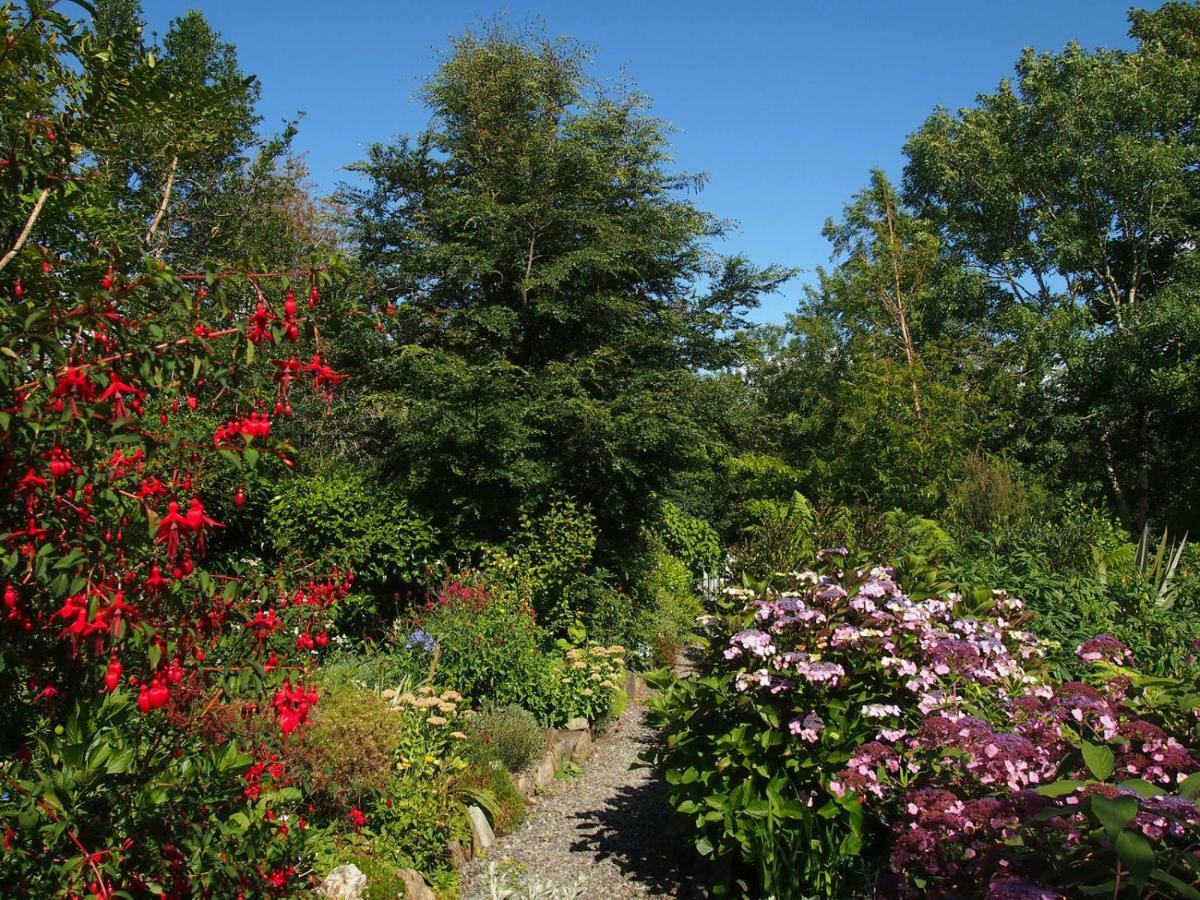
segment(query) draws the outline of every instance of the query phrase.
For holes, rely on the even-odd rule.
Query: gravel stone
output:
[[[557,778],[546,793],[531,800],[528,821],[517,832],[499,838],[484,859],[473,860],[462,872],[461,888],[463,900],[488,900],[486,864],[495,860],[501,870],[512,868],[543,885],[563,889],[579,886],[581,897],[620,900],[628,898],[701,896],[693,886],[689,864],[694,858],[689,842],[674,832],[664,785],[651,768],[634,768],[639,756],[649,750],[658,736],[644,721],[645,705],[631,702],[621,718],[595,741],[594,754],[577,778]]]

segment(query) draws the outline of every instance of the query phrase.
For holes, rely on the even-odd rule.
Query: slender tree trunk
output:
[[[1120,478],[1116,464],[1116,456],[1109,428],[1106,426],[1101,432],[1100,443],[1104,452],[1105,468],[1119,516],[1127,529],[1133,530],[1134,520],[1127,493]]]
[[[1148,410],[1141,408],[1138,414],[1138,469],[1136,477],[1137,512],[1135,534],[1140,534],[1148,523],[1150,510],[1150,461],[1151,439]]]
[[[908,323],[900,272],[900,250],[895,229],[893,207],[890,196],[885,196],[885,213],[889,236],[888,242],[893,274],[895,309],[895,315],[901,332],[908,370],[912,386],[915,418],[922,420],[921,398],[916,373],[916,354]]]

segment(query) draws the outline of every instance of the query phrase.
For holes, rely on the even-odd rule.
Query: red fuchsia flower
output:
[[[43,477],[39,476],[34,468],[29,467],[26,474],[17,483],[17,491],[24,493],[34,493],[39,491],[46,487],[49,482]]]
[[[367,818],[357,806],[351,808],[348,817],[356,832],[360,832],[362,828],[367,822]]]
[[[52,448],[48,455],[50,474],[55,478],[61,478],[69,474],[73,468],[73,461],[70,452],[57,446]]]
[[[273,705],[277,713],[279,726],[285,735],[290,734],[298,727],[309,724],[308,713],[318,700],[318,694],[313,690],[300,687],[293,688],[289,678],[276,693],[273,699]]]
[[[123,668],[116,656],[113,656],[108,664],[104,678],[106,688],[110,693],[115,691],[120,684]]]
[[[156,543],[167,542],[167,557],[172,560],[176,558],[181,537],[189,527],[187,521],[179,512],[179,504],[173,500],[168,503],[167,513],[160,519],[156,531]]]
[[[255,313],[249,317],[248,324],[252,326],[251,330],[247,333],[247,339],[257,345],[271,337],[270,327],[273,322],[277,321],[277,317],[271,312],[263,302],[258,302]]]
[[[95,395],[95,386],[85,371],[73,366],[67,366],[57,379],[50,395],[52,399],[56,401],[56,408],[62,410],[64,400],[69,405],[72,419],[78,416],[77,401],[84,402],[91,402]]]
[[[145,391],[123,381],[114,369],[110,374],[110,382],[98,398],[99,402],[109,401],[112,406],[114,420],[128,417],[128,412],[125,406],[125,397],[132,396],[136,405],[145,395]]]

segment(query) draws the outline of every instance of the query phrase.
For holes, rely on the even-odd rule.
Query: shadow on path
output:
[[[695,851],[685,837],[678,832],[667,798],[667,787],[652,770],[643,770],[642,777],[634,783],[615,788],[599,808],[576,811],[571,817],[576,838],[571,845],[571,852],[591,854],[596,860],[608,860],[629,880],[642,886],[651,896],[689,898],[702,896],[695,880]],[[639,755],[651,748],[654,736],[648,733],[637,740]]]

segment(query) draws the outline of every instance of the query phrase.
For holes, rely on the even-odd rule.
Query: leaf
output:
[[[1200,900],[1200,891],[1178,878],[1159,868],[1155,868],[1150,873],[1150,878],[1168,885],[1181,897],[1185,897],[1191,900]]]
[[[1037,787],[1034,791],[1040,795],[1054,798],[1068,795],[1075,792],[1076,789],[1086,784],[1084,781],[1070,780],[1061,780]]]
[[[1178,792],[1182,796],[1189,799],[1194,798],[1200,788],[1200,772],[1195,772],[1186,777],[1180,784]]]
[[[122,774],[128,771],[133,760],[134,752],[132,748],[128,748],[112,755],[109,759],[105,767],[105,771],[109,774]]]
[[[1088,768],[1097,780],[1105,781],[1112,775],[1114,768],[1114,757],[1112,751],[1107,747],[1084,741],[1081,747],[1083,758]]]
[[[1118,856],[1130,870],[1133,880],[1138,884],[1144,884],[1155,867],[1155,855],[1152,847],[1145,837],[1135,831],[1123,831],[1116,837],[1115,846]]]
[[[1091,809],[1106,830],[1110,837],[1115,838],[1136,815],[1139,807],[1137,802],[1134,798],[1127,795],[1121,795],[1111,798],[1098,794],[1093,794],[1091,800]]]

